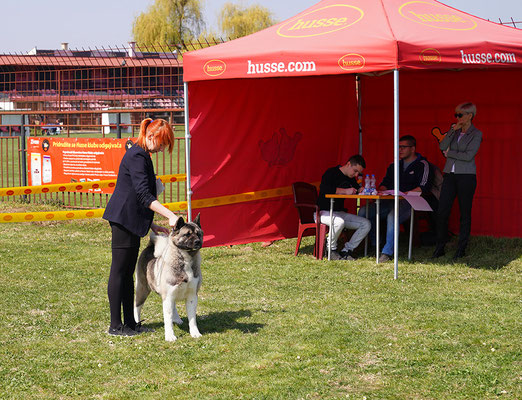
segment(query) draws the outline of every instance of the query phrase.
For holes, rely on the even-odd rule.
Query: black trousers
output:
[[[448,221],[455,198],[458,198],[460,213],[460,229],[458,245],[459,249],[464,250],[467,246],[471,230],[472,203],[477,184],[476,174],[460,174],[448,173],[444,175],[439,202],[437,217],[437,245],[442,246],[447,242]]]
[[[112,260],[108,284],[108,295],[111,321],[110,328],[118,328],[123,325],[122,318],[122,307],[124,324],[134,329],[136,325],[133,309],[134,307],[134,287],[133,276],[135,269],[139,251],[140,243],[140,237],[130,232],[119,224],[111,222],[112,238]]]

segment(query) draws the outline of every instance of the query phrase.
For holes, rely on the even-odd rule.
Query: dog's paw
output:
[[[173,342],[177,340],[177,338],[173,333],[172,335],[166,334],[165,336],[165,340],[169,342]]]
[[[202,336],[202,334],[198,331],[200,330],[194,330],[196,331],[191,331],[190,333],[191,337],[196,338],[198,338]]]
[[[179,317],[178,318],[174,318],[173,321],[174,323],[178,325],[182,325],[183,324],[183,320]]]

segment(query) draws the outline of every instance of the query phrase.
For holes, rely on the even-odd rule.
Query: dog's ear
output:
[[[198,213],[198,214],[193,222],[201,228],[200,219],[200,213]]]
[[[184,221],[183,217],[179,217],[177,220],[176,224],[173,228],[173,231],[178,231],[185,225],[185,221]]]

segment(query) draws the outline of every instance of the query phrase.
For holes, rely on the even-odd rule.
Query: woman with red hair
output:
[[[133,309],[134,297],[134,286],[133,277],[140,246],[140,238],[145,236],[151,228],[156,233],[164,232],[168,234],[169,230],[153,223],[155,212],[167,218],[170,226],[175,226],[178,218],[174,213],[162,205],[158,200],[157,182],[153,164],[150,154],[167,150],[172,153],[174,141],[174,134],[169,123],[161,119],[153,120],[149,118],[142,121],[137,143],[127,150],[120,164],[115,190],[106,207],[103,218],[109,221],[112,232],[112,261],[108,283],[108,293],[111,321],[108,333],[112,335],[123,336],[133,336],[143,331],[140,321],[135,321]]]

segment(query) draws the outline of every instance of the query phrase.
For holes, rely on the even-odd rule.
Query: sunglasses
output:
[[[466,114],[460,113],[456,113],[453,115],[457,118],[462,118],[463,116],[467,114],[466,112]]]
[[[403,149],[403,150],[407,148],[414,147],[411,145],[399,145],[399,149]]]

